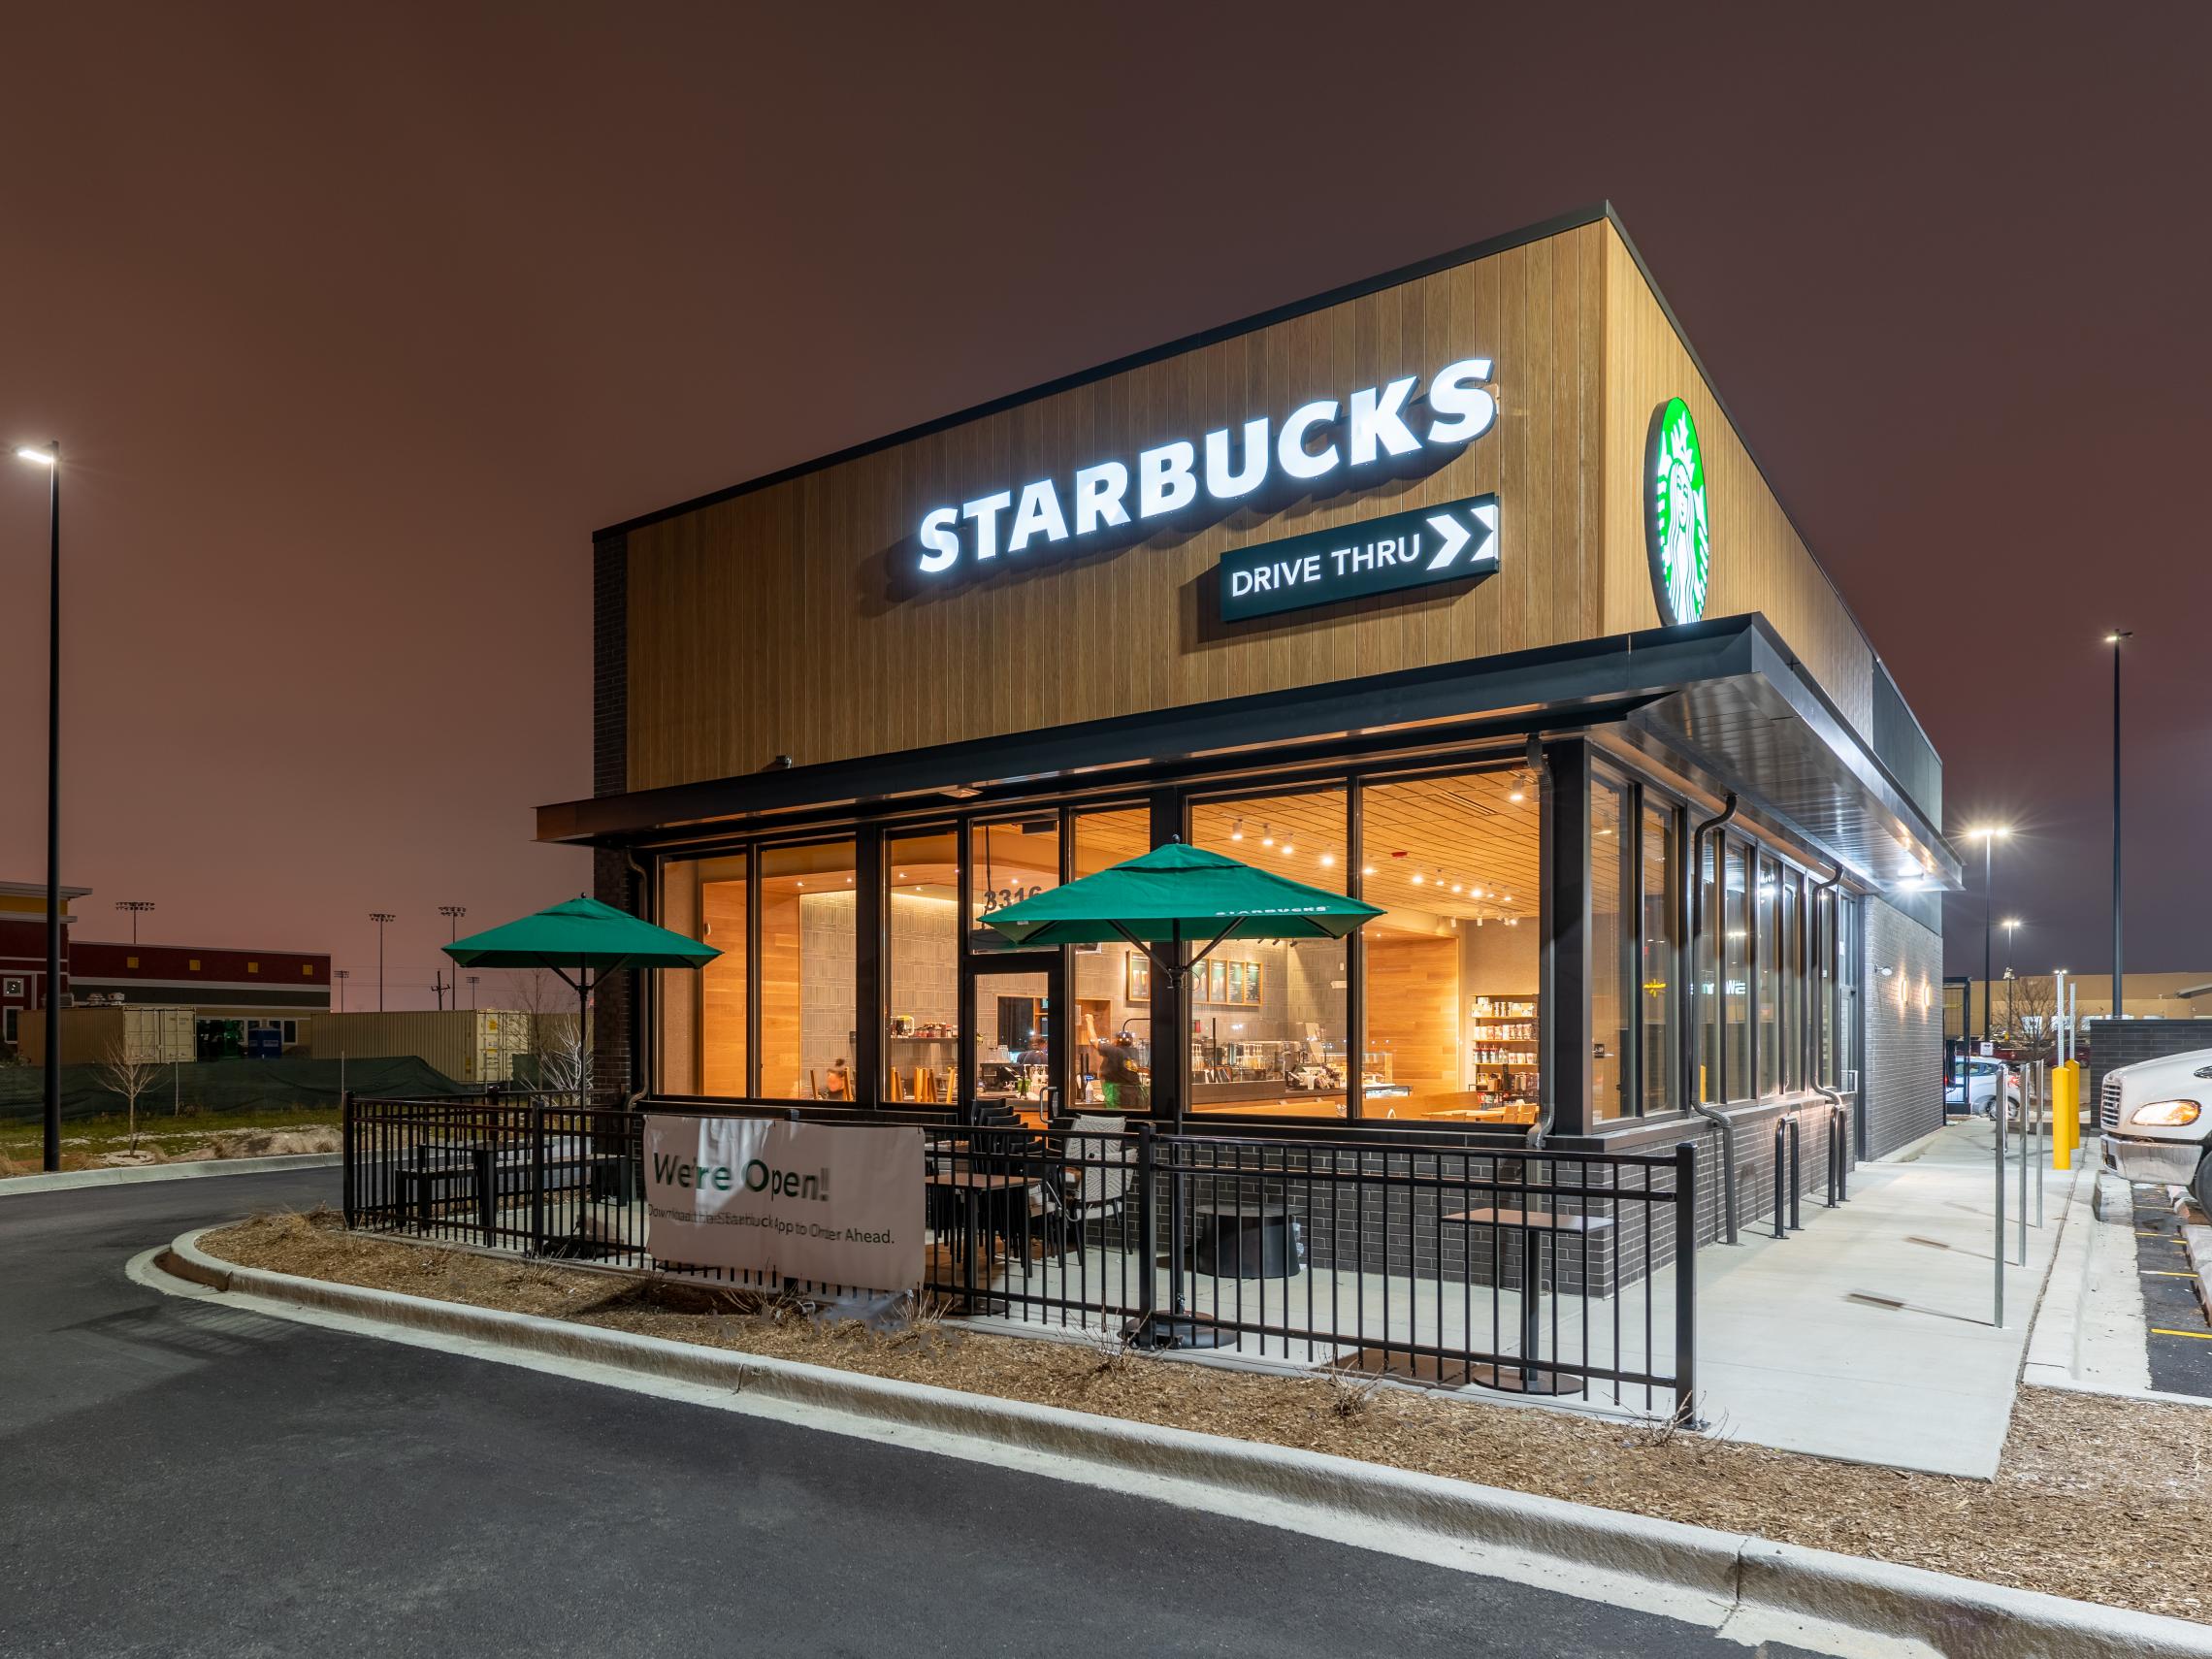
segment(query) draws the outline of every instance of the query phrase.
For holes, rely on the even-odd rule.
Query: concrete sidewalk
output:
[[[1949,1126],[1892,1160],[1861,1166],[1852,1175],[1849,1202],[1832,1211],[1816,1203],[1805,1209],[1805,1229],[1782,1240],[1747,1234],[1740,1246],[1715,1245],[1701,1253],[1699,1323],[1700,1393],[1712,1430],[1740,1441],[1858,1461],[1977,1478],[1994,1476],[2007,1429],[2027,1339],[2065,1220],[2074,1174],[2045,1171],[2043,1226],[2029,1225],[2028,1264],[2018,1265],[2018,1141],[2006,1182],[2004,1325],[1993,1325],[1994,1152],[1992,1123],[1977,1119]],[[2029,1219],[2034,1220],[2033,1167],[2030,1168]]]

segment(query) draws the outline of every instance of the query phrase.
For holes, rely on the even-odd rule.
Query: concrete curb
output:
[[[231,1175],[278,1172],[284,1170],[339,1166],[342,1161],[342,1153],[286,1155],[226,1159],[198,1160],[158,1165],[138,1165],[64,1172],[0,1179],[0,1197],[32,1192]]]
[[[204,1227],[179,1236],[157,1259],[164,1270],[218,1292],[251,1296],[508,1350],[578,1361],[1062,1457],[1316,1513],[1348,1513],[1472,1549],[1591,1599],[1611,1600],[1605,1582],[1625,1580],[1703,1605],[1703,1623],[1748,1643],[1784,1632],[1843,1642],[1836,1652],[1923,1652],[1948,1659],[2212,1659],[2212,1628],[1705,1528],[1503,1490],[1341,1458],[538,1317],[237,1266],[197,1249]]]

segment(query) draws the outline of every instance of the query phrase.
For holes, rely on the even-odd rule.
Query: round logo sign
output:
[[[1647,549],[1656,601],[1663,624],[1673,626],[1701,619],[1708,593],[1709,566],[1709,522],[1702,452],[1694,422],[1684,400],[1675,396],[1658,408],[1652,419],[1647,453]]]

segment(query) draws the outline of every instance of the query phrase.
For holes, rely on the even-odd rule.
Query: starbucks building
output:
[[[1484,243],[631,520],[595,538],[595,794],[539,810],[539,837],[596,848],[599,895],[718,947],[708,970],[609,981],[595,1022],[602,1079],[657,1099],[789,1105],[814,1115],[1120,1112],[1272,1133],[1617,1147],[1697,1140],[1749,1184],[1780,1113],[1879,1156],[1940,1123],[1940,890],[1958,879],[1940,826],[1940,764],[1870,640],[1793,524],[1619,222],[1603,207]],[[1123,946],[1015,950],[983,923],[994,909],[1179,838],[1365,900],[1383,913],[1350,938],[1226,945],[1175,988]]]

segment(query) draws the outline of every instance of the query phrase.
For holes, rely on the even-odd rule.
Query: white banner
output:
[[[761,1118],[700,1118],[648,1115],[644,1124],[647,1251],[660,1261],[732,1268],[832,1285],[894,1290],[918,1285],[924,1272],[924,1136],[919,1126],[835,1126]]]

